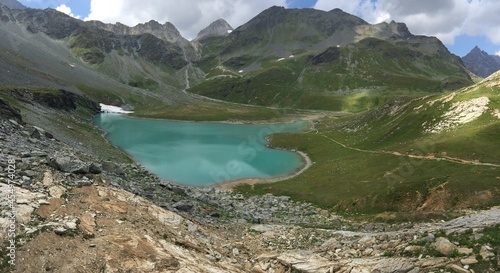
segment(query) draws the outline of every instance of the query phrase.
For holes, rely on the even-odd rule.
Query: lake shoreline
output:
[[[291,179],[301,174],[311,167],[313,163],[312,161],[306,153],[296,150],[286,150],[298,154],[301,158],[304,164],[300,168],[296,169],[293,173],[283,176],[276,177],[270,178],[245,178],[228,181],[223,182],[212,185],[211,186],[219,189],[232,190],[237,187],[247,185],[253,186],[259,184],[269,184],[286,180]]]

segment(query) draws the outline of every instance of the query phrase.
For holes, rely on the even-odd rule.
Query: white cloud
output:
[[[388,0],[378,0],[375,2],[371,0],[348,0],[342,1],[322,0],[318,0],[314,8],[325,10],[330,10],[334,8],[340,8],[349,13],[359,16],[370,23],[377,23],[385,21],[393,20],[406,23],[411,32],[415,34],[424,35],[435,36],[441,39],[445,44],[453,44],[456,37],[463,34],[474,35],[486,35],[493,43],[500,44],[500,15],[500,6],[497,0],[437,0],[433,1],[411,0],[400,1]]]
[[[71,8],[65,5],[66,4],[62,4],[57,7],[56,8],[57,11],[64,13],[70,16],[75,18],[80,19],[80,17],[76,15],[73,14]]]
[[[228,21],[235,28],[243,24],[265,9],[273,5],[286,6],[286,0],[254,0],[250,1],[244,0],[144,0],[140,1],[132,0],[91,0],[91,11],[89,15],[85,20],[97,20],[109,23],[113,23],[120,22],[130,26],[149,21],[152,19],[161,23],[170,22],[174,24],[179,30],[183,36],[189,39],[195,38],[199,31],[217,19],[222,18]]]
[[[495,55],[500,56],[500,51],[497,51],[495,54]]]

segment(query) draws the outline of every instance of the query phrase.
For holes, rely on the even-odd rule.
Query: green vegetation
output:
[[[396,45],[379,39],[367,38],[359,42],[346,46],[330,48],[319,54],[307,51],[291,58],[280,58],[275,56],[259,57],[248,55],[238,55],[224,61],[210,56],[203,63],[203,70],[210,75],[221,74],[217,70],[220,62],[231,72],[237,76],[240,69],[256,65],[259,68],[240,77],[210,77],[205,81],[191,88],[190,92],[218,99],[237,103],[290,108],[358,112],[365,111],[381,105],[391,99],[401,96],[417,97],[422,95],[433,94],[462,87],[473,83],[460,65],[445,58],[413,48],[402,45]]]
[[[159,87],[159,83],[151,79],[147,78],[139,77],[134,77],[136,78],[128,82],[128,85],[139,88],[147,90],[155,90]]]
[[[123,104],[123,100],[121,97],[114,93],[109,91],[96,88],[86,85],[82,84],[78,84],[77,87],[79,89],[91,98],[96,101],[107,104],[114,105],[119,105]]]
[[[307,153],[314,163],[307,171],[292,179],[275,183],[240,187],[239,191],[255,194],[272,193],[276,195],[286,195],[344,213],[359,212],[372,214],[384,211],[446,210],[452,208],[485,207],[497,204],[500,199],[500,187],[498,187],[498,175],[500,152],[497,148],[500,144],[500,121],[489,111],[474,121],[450,130],[439,133],[426,133],[427,124],[433,125],[441,121],[441,117],[454,103],[484,96],[490,99],[490,107],[498,107],[500,97],[498,88],[487,88],[480,85],[468,90],[462,90],[450,101],[445,100],[447,95],[435,95],[422,98],[402,98],[391,101],[381,108],[361,114],[339,118],[326,118],[317,122],[314,131],[297,134],[277,134],[272,136],[271,145],[276,147],[299,150]],[[491,163],[496,165],[481,165],[481,163]]]
[[[284,115],[296,112],[292,110],[289,111],[280,109],[275,109],[253,106],[244,106],[222,103],[205,102],[205,103],[198,102],[198,103],[178,105],[173,107],[155,106],[142,110],[140,109],[134,112],[135,116],[147,118],[160,118],[178,120],[205,121],[254,121],[273,120],[282,118]]]

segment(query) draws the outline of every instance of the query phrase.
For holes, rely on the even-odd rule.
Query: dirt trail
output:
[[[402,157],[406,157],[410,158],[428,160],[441,161],[445,161],[465,165],[476,165],[481,166],[500,167],[500,165],[498,164],[483,162],[469,160],[458,158],[446,156],[441,157],[437,157],[433,155],[422,155],[404,154],[399,152],[393,151],[381,150],[383,151],[368,150],[351,147],[346,145],[323,134],[319,134],[329,140],[347,149],[353,150],[366,153],[379,154],[389,154]]]

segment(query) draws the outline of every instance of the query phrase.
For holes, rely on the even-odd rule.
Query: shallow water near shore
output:
[[[290,175],[302,166],[304,162],[298,154],[288,151],[267,148],[265,137],[273,133],[284,132],[298,132],[306,128],[306,122],[300,121],[287,124],[233,124],[206,122],[187,122],[131,118],[123,115],[111,113],[103,113],[95,116],[94,123],[107,132],[107,137],[109,141],[133,157],[150,171],[167,180],[182,184],[197,186],[204,186],[246,178],[270,178]]]

